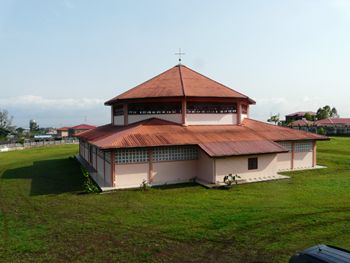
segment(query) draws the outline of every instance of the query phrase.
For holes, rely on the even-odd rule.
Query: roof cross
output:
[[[181,48],[179,48],[179,52],[178,52],[174,54],[179,56],[179,60],[178,58],[179,61],[179,64],[181,64],[181,56],[186,54],[182,52],[181,53]]]

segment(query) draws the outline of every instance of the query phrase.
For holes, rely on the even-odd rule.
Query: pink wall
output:
[[[211,158],[205,153],[201,150],[199,150],[199,156],[197,164],[197,179],[204,182],[213,183],[215,182],[214,169],[214,159]]]
[[[296,152],[294,158],[294,169],[312,168],[312,161],[313,159],[312,152]]]
[[[216,166],[216,182],[223,182],[224,176],[225,176],[231,173],[233,174],[237,174],[243,179],[247,179],[253,177],[259,177],[277,175],[277,158],[276,154],[266,154],[266,155],[234,157],[222,158],[217,158],[215,166]],[[248,157],[258,157],[258,169],[254,170],[248,170]]]
[[[141,184],[143,180],[148,180],[148,163],[143,163],[139,164],[117,164],[115,165],[116,177],[116,187],[119,188],[127,188],[140,187]]]
[[[278,169],[279,171],[290,170],[291,168],[291,163],[292,153],[290,152],[286,153],[281,153],[277,154],[277,163]]]
[[[162,184],[182,182],[187,182],[192,180],[196,177],[197,171],[197,160],[189,160],[187,161],[181,161],[161,162],[153,163],[153,178],[152,183],[153,185]]]

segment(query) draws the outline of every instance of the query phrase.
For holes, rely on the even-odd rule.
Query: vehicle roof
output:
[[[307,249],[302,252],[302,253],[327,262],[332,263],[350,263],[350,251],[344,249],[329,245],[327,245],[321,244],[323,245],[318,245]]]

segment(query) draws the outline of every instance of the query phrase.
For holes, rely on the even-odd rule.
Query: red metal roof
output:
[[[320,126],[325,126],[342,125],[350,125],[350,118],[328,118],[326,119],[318,120],[314,122],[315,125]]]
[[[230,88],[207,77],[183,65],[177,65],[149,80],[121,94],[106,102],[105,105],[110,105],[119,100],[131,99],[177,97],[199,97],[232,98],[239,98],[248,99],[250,103],[255,103],[252,99]]]
[[[315,121],[299,120],[292,122],[287,126],[289,126],[293,127],[298,126],[314,126],[312,125],[319,126],[325,126],[344,125],[350,125],[350,118],[325,118],[327,119],[323,119]]]
[[[273,141],[290,140],[320,140],[329,139],[326,137],[301,131],[294,130],[247,119],[245,119],[242,125],[206,125],[184,126],[171,122],[153,118],[126,126],[122,126],[104,125],[92,130],[80,133],[76,136],[102,149],[144,147],[164,146],[175,145],[198,145],[207,151],[209,155],[221,156],[247,154],[276,152],[284,149],[277,147]]]
[[[284,141],[307,140],[328,140],[328,137],[319,135],[314,133],[291,129],[290,128],[269,124],[254,120],[250,119],[244,119],[242,126],[247,128],[265,138],[272,141]]]
[[[67,130],[71,127],[60,127],[62,128],[58,128],[57,131],[69,131]]]
[[[214,142],[199,144],[200,148],[204,150],[210,157],[226,156],[247,155],[256,154],[277,153],[286,152],[288,151],[276,143],[270,141],[264,140],[260,140],[258,141],[238,141],[218,142]]]
[[[291,127],[300,126],[311,126],[315,123],[312,121],[307,120],[301,119],[303,120],[298,120],[294,121],[289,124],[287,125]]]
[[[81,124],[71,127],[70,128],[70,129],[79,130],[87,130],[96,128],[97,127],[92,125],[86,124]]]
[[[297,116],[301,117],[305,116],[306,112],[307,113],[311,115],[316,115],[316,112],[308,111],[299,111],[301,112],[297,112],[286,115],[287,116]]]

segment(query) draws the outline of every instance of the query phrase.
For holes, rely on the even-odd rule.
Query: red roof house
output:
[[[102,189],[114,189],[138,187],[144,182],[153,185],[158,185],[194,181],[206,184],[220,184],[227,174],[239,174],[244,182],[262,181],[283,178],[277,171],[300,169],[311,169],[316,167],[316,141],[329,139],[324,136],[277,126],[250,119],[249,108],[256,102],[247,96],[201,74],[183,65],[176,66],[137,86],[109,100],[104,104],[111,107],[111,123],[78,134],[80,145],[79,155],[83,163],[90,165],[96,172],[95,179]]]

